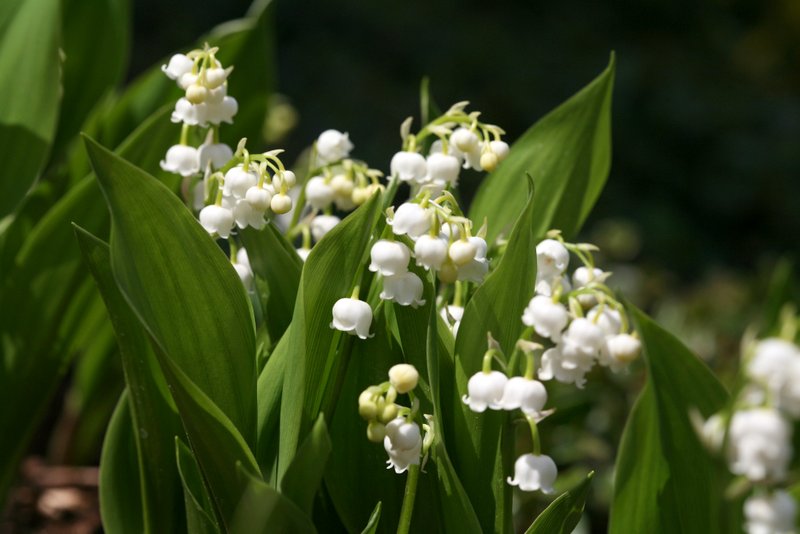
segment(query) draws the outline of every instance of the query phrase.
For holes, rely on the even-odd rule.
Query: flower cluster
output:
[[[419,402],[412,394],[417,385],[419,377],[418,371],[410,364],[398,364],[389,369],[389,381],[369,387],[360,394],[358,400],[359,414],[368,422],[367,435],[369,440],[377,443],[382,441],[389,458],[387,462],[388,468],[393,468],[397,474],[405,472],[411,465],[419,465],[421,460],[426,454],[433,440],[433,429],[430,417],[426,415],[421,429],[426,432],[423,439],[419,424],[415,420],[418,416]],[[412,407],[399,406],[395,402],[398,394],[406,394],[412,399]]]
[[[792,442],[792,426],[800,417],[800,347],[795,343],[797,318],[785,314],[782,336],[750,341],[745,344],[744,357],[745,384],[737,394],[731,408],[714,415],[704,422],[696,421],[701,440],[714,452],[723,452],[728,462],[731,472],[747,481],[753,492],[745,501],[744,510],[747,531],[752,534],[771,532],[787,533],[795,532],[797,505],[792,496],[779,486],[786,481],[793,451]]]
[[[509,154],[509,145],[500,139],[504,131],[499,126],[479,122],[480,112],[466,113],[465,109],[469,102],[461,102],[454,105],[444,114],[423,127],[417,134],[410,134],[412,118],[407,119],[401,127],[401,136],[403,140],[403,150],[395,154],[390,162],[391,174],[403,182],[407,182],[418,188],[426,188],[438,192],[457,185],[461,168],[491,171]],[[429,147],[425,157],[421,152],[424,145],[422,140],[431,135],[437,138]]]
[[[589,244],[574,244],[565,242],[557,231],[553,231],[536,247],[537,263],[536,293],[524,311],[522,320],[542,341],[554,344],[542,356],[539,377],[543,380],[555,379],[565,383],[575,383],[580,389],[584,386],[586,373],[597,363],[616,372],[626,368],[641,353],[641,343],[634,333],[629,332],[627,315],[622,304],[617,301],[604,281],[612,274],[595,267],[592,253],[597,248]],[[571,251],[583,262],[572,274],[571,279],[567,274]]]
[[[489,336],[489,348],[484,355],[482,370],[471,377],[467,383],[468,393],[462,400],[474,412],[483,413],[486,409],[511,411],[520,410],[525,417],[530,427],[534,452],[521,455],[515,462],[514,476],[507,479],[508,483],[525,491],[541,490],[545,493],[553,493],[553,484],[557,476],[557,468],[553,460],[548,456],[541,454],[537,423],[552,412],[542,410],[547,400],[547,393],[543,384],[535,379],[535,354],[541,350],[541,345],[523,340],[518,341],[512,361],[506,364],[502,351],[497,343]],[[518,353],[524,353],[526,358],[526,368],[523,375],[509,378],[505,372],[492,370],[492,363],[494,359],[500,360],[506,369],[513,369]]]
[[[202,49],[197,49],[185,54],[177,54],[171,57],[167,65],[162,65],[162,71],[180,87],[185,90],[185,96],[177,101],[171,117],[172,122],[182,123],[180,143],[169,148],[161,165],[162,169],[187,177],[222,168],[231,158],[233,154],[230,147],[218,141],[218,129],[221,122],[232,123],[233,117],[239,109],[235,98],[227,95],[227,79],[233,67],[224,68],[215,56],[219,49],[206,46]],[[189,134],[192,127],[208,129],[204,142],[198,147],[189,145]]]

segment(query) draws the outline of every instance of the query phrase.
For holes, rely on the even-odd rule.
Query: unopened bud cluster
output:
[[[792,313],[784,313],[781,336],[746,342],[744,353],[744,385],[737,394],[731,408],[718,412],[704,422],[698,421],[697,430],[703,442],[711,451],[724,454],[732,473],[745,479],[754,490],[744,505],[745,529],[752,534],[767,532],[796,532],[797,502],[782,486],[792,481],[787,480],[793,453],[792,439],[793,427],[800,418],[800,346],[796,343],[797,319]]]
[[[552,231],[548,237],[537,245],[537,276],[534,296],[524,311],[521,321],[533,330],[543,343],[553,344],[542,355],[539,377],[543,380],[555,379],[565,383],[574,383],[581,389],[585,383],[585,375],[596,363],[617,372],[626,368],[641,353],[641,343],[635,333],[629,330],[627,314],[622,304],[616,300],[605,282],[611,274],[596,267],[592,252],[598,250],[593,245],[566,243],[557,231]],[[575,254],[582,263],[569,277],[567,273],[570,261],[570,253]]]
[[[367,435],[369,440],[378,443],[382,442],[389,457],[387,462],[388,468],[393,468],[397,474],[402,473],[412,465],[418,465],[432,443],[433,437],[433,429],[429,417],[425,416],[426,422],[422,424],[422,430],[426,432],[423,438],[420,426],[415,420],[418,414],[419,403],[413,396],[413,391],[417,386],[419,378],[418,371],[410,364],[398,364],[389,369],[389,381],[365,389],[358,397],[358,408],[360,416],[368,422]],[[412,407],[401,406],[395,403],[398,394],[407,394],[412,400]]]

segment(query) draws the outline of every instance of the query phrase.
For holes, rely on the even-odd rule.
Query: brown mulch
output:
[[[35,533],[60,534],[92,534],[102,532],[98,496],[98,469],[94,467],[48,466],[40,457],[29,457],[21,465],[18,481],[10,490],[0,525],[0,532],[7,534]]]

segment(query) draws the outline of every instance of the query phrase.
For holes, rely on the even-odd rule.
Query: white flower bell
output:
[[[419,374],[417,370],[413,365],[407,364],[396,364],[390,368],[388,374],[390,383],[399,394],[405,394],[417,387],[419,378]]]
[[[539,381],[518,376],[509,379],[505,386],[503,396],[500,402],[504,410],[511,410],[520,409],[527,415],[535,415],[541,412],[543,407],[547,400],[547,393],[543,384]]]
[[[465,265],[475,259],[478,251],[478,248],[475,243],[469,240],[459,239],[451,243],[448,250],[448,255],[455,265],[460,266]]]
[[[236,252],[236,261],[233,265],[244,286],[247,290],[252,290],[254,276],[246,249],[242,248]]]
[[[494,140],[489,143],[489,147],[490,151],[496,155],[498,161],[503,161],[508,155],[510,151],[510,147],[506,142],[499,140]]]
[[[460,127],[453,132],[450,137],[450,141],[457,149],[463,153],[473,152],[479,148],[479,139],[476,133],[466,128]]]
[[[560,276],[564,273],[568,266],[569,262],[569,253],[563,244],[556,240],[552,239],[545,239],[538,244],[536,248],[537,258],[537,276],[544,278],[550,278]]]
[[[402,306],[411,306],[415,308],[426,303],[422,298],[423,290],[423,285],[421,279],[415,274],[411,272],[406,272],[390,276],[385,276],[383,280],[383,290],[380,294],[380,299],[393,301]]]
[[[393,157],[390,164],[391,174],[397,177],[400,181],[418,183],[423,181],[427,174],[427,164],[425,159],[421,154],[414,152],[401,151],[396,153]]]
[[[393,468],[397,474],[405,472],[410,465],[419,465],[422,445],[422,436],[418,425],[414,422],[408,422],[404,417],[398,417],[389,422],[386,426],[386,434],[384,440],[384,447],[389,457],[387,463],[389,468]]]
[[[393,232],[397,235],[407,235],[412,238],[417,238],[429,231],[431,224],[431,213],[429,209],[422,208],[419,204],[411,203],[406,202],[399,206],[395,212],[391,221],[387,221],[392,227]]]
[[[198,125],[205,122],[205,117],[203,113],[201,117],[200,111],[202,108],[193,104],[183,97],[176,102],[174,110],[171,115],[171,122],[176,123],[183,123],[189,125]]]
[[[384,276],[391,276],[401,274],[407,272],[411,253],[410,249],[404,244],[400,242],[381,239],[374,244],[370,250],[371,262],[368,269],[373,272],[378,272]]]
[[[642,345],[639,339],[627,333],[623,333],[607,337],[605,348],[601,353],[608,356],[608,361],[601,357],[599,361],[600,365],[609,365],[614,372],[625,367],[638,358],[641,353]]]
[[[311,233],[315,241],[319,241],[330,231],[342,221],[339,217],[328,215],[318,215],[311,220],[310,227]]]
[[[221,206],[210,205],[203,208],[199,214],[199,221],[209,234],[216,234],[223,238],[227,238],[230,234],[231,230],[234,225],[234,217],[231,211]]]
[[[213,144],[205,143],[199,147],[199,156],[200,170],[205,170],[210,162],[212,169],[216,170],[221,168],[227,164],[233,157],[233,151],[229,146],[223,143],[219,143]]]
[[[315,176],[308,180],[305,187],[306,201],[315,209],[321,210],[327,207],[333,202],[335,193],[333,189],[322,176]]]
[[[555,462],[548,456],[544,455],[524,454],[516,460],[514,468],[514,478],[508,477],[507,482],[509,485],[516,486],[523,491],[535,491],[540,490],[546,494],[554,493],[553,485],[557,476],[557,468]]]
[[[800,348],[790,342],[777,338],[768,338],[757,343],[753,357],[747,366],[747,374],[768,389],[774,399],[776,406],[787,411],[794,417],[800,417]]]
[[[569,320],[568,312],[565,306],[558,302],[553,302],[552,298],[544,296],[535,296],[529,303],[525,309],[522,316],[522,321],[525,325],[533,327],[540,336],[548,338],[556,342],[560,340],[562,332],[566,326]]]
[[[792,534],[796,533],[797,502],[787,491],[777,490],[768,494],[754,495],[749,497],[744,504],[745,528],[748,534]]]
[[[426,234],[421,236],[416,240],[414,251],[417,265],[423,267],[427,270],[438,270],[447,258],[448,254],[448,244],[447,240]]]
[[[755,408],[736,412],[731,419],[729,430],[729,448],[732,472],[746,477],[754,482],[783,480],[792,454],[791,437],[791,427],[784,417],[777,410],[768,408]]]
[[[585,384],[585,375],[592,366],[578,365],[571,359],[566,357],[559,346],[548,349],[544,352],[541,359],[538,375],[540,379],[545,381],[553,379],[563,383],[574,383],[577,387],[582,389]]]
[[[468,396],[463,396],[462,401],[469,406],[472,411],[479,413],[485,411],[487,407],[494,409],[503,409],[502,403],[501,403],[508,378],[505,374],[498,371],[491,371],[487,373],[480,371],[470,378],[468,382]]]
[[[606,336],[614,336],[620,333],[621,329],[621,319],[620,312],[607,306],[596,306],[590,310],[586,315],[587,319],[598,326]]]
[[[444,154],[439,152],[437,153],[432,153],[428,156],[426,161],[427,173],[427,179],[435,183],[447,185],[450,184],[455,184],[458,180],[461,164],[458,158],[454,156]]]
[[[369,332],[372,320],[372,311],[370,307],[366,302],[353,298],[340,298],[334,305],[332,311],[333,319],[331,327],[363,339],[370,337]]]
[[[347,157],[354,147],[347,133],[343,133],[333,129],[329,129],[322,133],[317,140],[316,145],[318,158],[323,165],[334,162]]]
[[[476,258],[466,264],[457,267],[457,280],[462,281],[470,281],[476,283],[481,283],[488,272],[489,264],[488,260],[486,258],[480,259]]]
[[[162,65],[161,69],[171,80],[176,80],[185,74],[190,73],[194,65],[194,61],[185,55],[183,54],[174,54],[166,65]]]
[[[224,96],[220,103],[207,102],[203,105],[207,106],[199,112],[201,124],[208,123],[218,125],[223,122],[233,124],[233,118],[238,111],[238,103],[234,97],[228,96]]]
[[[179,174],[185,177],[197,174],[200,170],[198,150],[194,147],[178,144],[169,148],[164,159],[160,163],[161,168],[168,172]]]
[[[232,196],[237,199],[241,199],[245,197],[247,191],[252,187],[256,186],[258,182],[258,177],[256,173],[251,170],[245,170],[242,165],[237,165],[227,171],[224,177],[223,194],[226,196]]]
[[[441,309],[440,315],[451,329],[453,336],[457,336],[458,331],[464,312],[463,306],[449,305]]]
[[[256,209],[246,200],[238,200],[234,206],[232,212],[234,218],[237,226],[241,229],[243,229],[249,226],[259,230],[267,224],[264,218],[264,212]]]
[[[274,213],[280,215],[285,214],[291,211],[293,204],[292,198],[288,194],[280,193],[273,195],[270,201],[270,207]]]
[[[245,197],[245,201],[251,206],[253,210],[261,212],[262,214],[271,206],[272,194],[265,188],[260,188],[256,185],[249,188],[246,192]]]

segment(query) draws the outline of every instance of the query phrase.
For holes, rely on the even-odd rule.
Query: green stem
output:
[[[527,420],[529,424],[531,433],[532,441],[533,454],[537,456],[541,455],[541,447],[539,433],[537,424],[533,416],[526,416]]]
[[[401,509],[400,518],[398,523],[397,534],[407,534],[409,533],[417,487],[419,472],[419,465],[410,465],[408,471],[408,475],[406,483],[403,501]]]

